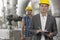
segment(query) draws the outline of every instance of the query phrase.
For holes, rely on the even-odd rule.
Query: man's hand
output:
[[[53,33],[45,33],[46,36],[51,38],[52,34]]]
[[[21,37],[21,40],[24,40],[24,37]]]
[[[36,31],[38,34],[40,32],[44,32],[41,30],[42,29]]]

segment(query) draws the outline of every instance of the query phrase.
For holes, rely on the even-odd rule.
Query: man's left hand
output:
[[[47,33],[45,34],[46,36],[51,38],[52,34],[53,33]]]

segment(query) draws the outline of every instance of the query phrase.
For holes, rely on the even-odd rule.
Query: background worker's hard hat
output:
[[[26,11],[32,11],[32,7],[31,6],[27,6],[25,10]]]
[[[39,4],[48,4],[49,6],[49,0],[39,0]]]

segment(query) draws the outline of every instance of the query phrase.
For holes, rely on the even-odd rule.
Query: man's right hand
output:
[[[24,40],[24,37],[21,37],[21,40]]]
[[[36,31],[38,34],[40,32],[44,32],[41,30],[42,29]]]

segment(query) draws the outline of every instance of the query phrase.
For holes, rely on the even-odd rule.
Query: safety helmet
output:
[[[48,4],[49,6],[49,0],[39,0],[39,4]]]
[[[31,6],[27,6],[25,10],[26,11],[32,11],[32,7]]]

